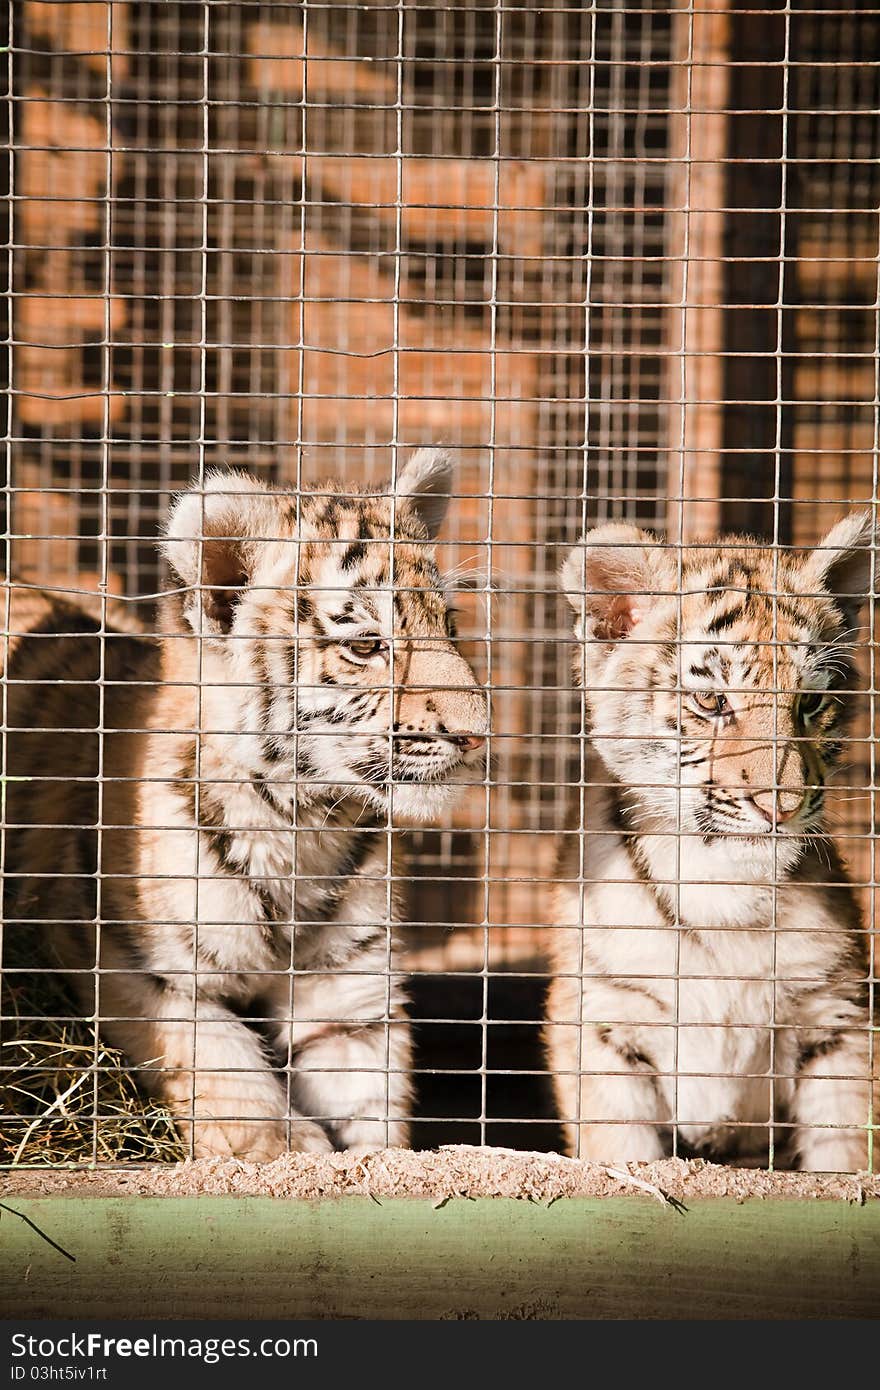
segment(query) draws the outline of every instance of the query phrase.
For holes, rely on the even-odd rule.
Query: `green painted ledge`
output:
[[[834,1201],[700,1199],[682,1215],[647,1198],[561,1199],[548,1206],[509,1199],[452,1200],[439,1207],[426,1200],[352,1197],[316,1202],[244,1197],[132,1198],[3,1198],[77,1259],[73,1264],[13,1213],[0,1210],[0,1314],[8,1318],[171,1318],[204,1317],[285,1318],[763,1318],[880,1317],[880,1201],[862,1207]]]

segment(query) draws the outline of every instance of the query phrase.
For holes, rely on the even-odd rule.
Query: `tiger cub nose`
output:
[[[769,790],[755,792],[752,796],[751,801],[771,825],[774,821],[774,802],[775,804],[775,823],[781,824],[792,819],[802,807],[806,793],[798,789],[782,790]]]
[[[483,746],[486,742],[486,736],[474,735],[454,734],[450,736],[451,741],[464,751],[473,751]]]

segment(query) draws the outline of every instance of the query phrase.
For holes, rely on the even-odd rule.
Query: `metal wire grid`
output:
[[[586,6],[265,4],[8,4],[9,276],[6,575],[66,592],[97,590],[102,611],[97,687],[97,863],[102,864],[107,596],[120,592],[148,622],[161,581],[154,538],[172,490],[222,462],[300,491],[330,472],[354,484],[394,474],[409,449],[438,437],[454,446],[459,468],[442,557],[481,592],[462,595],[462,648],[491,689],[493,769],[440,829],[410,831],[408,954],[418,1026],[416,1144],[462,1139],[552,1147],[560,1142],[538,1039],[548,965],[542,948],[557,841],[573,799],[583,820],[590,794],[570,677],[571,635],[555,582],[558,560],[588,525],[619,516],[664,530],[682,558],[693,536],[744,524],[780,543],[813,544],[847,505],[877,500],[877,10],[617,3]],[[852,769],[841,783],[840,840],[873,923],[873,641]],[[106,1161],[99,1081],[108,1068],[101,1032],[91,1029],[81,1150],[70,1161]],[[35,1107],[15,1133],[43,1134],[62,1120]]]

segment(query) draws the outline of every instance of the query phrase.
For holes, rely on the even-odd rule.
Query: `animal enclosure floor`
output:
[[[428,1152],[394,1149],[363,1155],[335,1154],[324,1156],[289,1154],[263,1166],[234,1159],[210,1159],[138,1169],[85,1171],[8,1171],[0,1175],[0,1190],[4,1197],[81,1196],[89,1197],[230,1195],[283,1197],[310,1200],[347,1196],[406,1197],[441,1201],[457,1198],[500,1197],[546,1202],[562,1197],[617,1197],[630,1194],[644,1200],[665,1196],[685,1204],[698,1198],[725,1197],[737,1200],[780,1198],[840,1200],[860,1204],[880,1197],[880,1175],[827,1175],[730,1168],[695,1160],[670,1159],[613,1170],[602,1165],[551,1154],[455,1145]],[[613,1175],[627,1173],[636,1183]]]

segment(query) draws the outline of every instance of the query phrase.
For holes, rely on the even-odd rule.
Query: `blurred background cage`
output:
[[[877,499],[880,11],[861,5],[664,0],[533,3],[37,3],[3,5],[7,135],[3,207],[7,264],[3,504],[6,576],[36,584],[125,595],[148,622],[161,580],[154,539],[170,494],[206,466],[235,465],[285,485],[338,475],[357,484],[389,476],[393,455],[436,440],[453,446],[459,471],[440,558],[470,581],[460,600],[465,651],[493,691],[494,769],[444,827],[414,833],[408,942],[421,1075],[416,1144],[461,1140],[544,1148],[559,1144],[537,1040],[547,974],[541,939],[558,832],[577,767],[578,701],[570,689],[568,616],[555,585],[561,555],[587,524],[619,516],[687,540],[737,527],[793,545],[811,545],[847,507]],[[873,922],[873,759],[865,718],[836,829]]]

